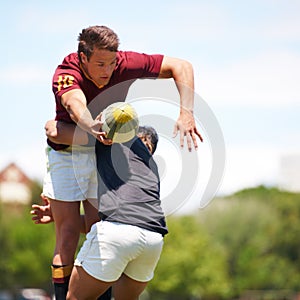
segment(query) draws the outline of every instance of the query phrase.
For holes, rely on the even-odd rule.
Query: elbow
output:
[[[48,121],[47,121],[44,127],[46,135],[49,138],[56,138],[57,136],[57,122],[54,120],[50,120]]]
[[[189,73],[193,73],[193,66],[189,61],[183,60],[182,59],[182,63],[181,65],[182,71],[185,71]]]
[[[57,138],[57,132],[55,131],[46,131],[46,135],[49,139],[53,139]]]
[[[182,79],[178,81],[180,81],[183,79],[184,82],[186,78],[190,78],[194,76],[193,66],[189,61],[180,59],[176,62],[176,68],[173,69],[173,77],[176,79]]]

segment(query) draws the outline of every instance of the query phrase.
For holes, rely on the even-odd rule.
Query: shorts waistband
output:
[[[95,146],[91,146],[75,145],[71,145],[67,147],[67,148],[59,150],[55,150],[49,146],[46,147],[46,151],[48,152],[52,150],[54,151],[61,152],[65,152],[69,153],[74,152],[95,152]]]

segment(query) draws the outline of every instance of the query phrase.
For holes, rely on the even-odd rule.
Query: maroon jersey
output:
[[[154,55],[125,51],[117,51],[117,61],[115,69],[108,84],[101,88],[96,85],[89,79],[85,75],[80,66],[79,58],[77,53],[73,53],[64,58],[63,62],[57,68],[53,77],[52,87],[56,102],[56,115],[55,119],[71,123],[73,122],[68,113],[61,103],[61,97],[64,93],[73,89],[81,89],[85,95],[90,112],[94,118],[106,107],[110,104],[115,102],[124,101],[127,95],[130,86],[137,78],[157,78],[161,67],[163,55],[158,54]],[[58,145],[48,140],[48,144],[55,150],[59,150],[68,147],[65,145]]]

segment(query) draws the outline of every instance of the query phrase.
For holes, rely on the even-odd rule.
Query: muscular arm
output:
[[[93,119],[90,112],[87,108],[87,104],[85,96],[83,92],[79,89],[74,89],[63,94],[61,98],[61,104],[65,107],[71,118],[78,126],[88,133],[92,134],[96,137],[100,134],[100,130],[101,124],[98,120]]]
[[[61,98],[61,104],[65,107],[71,118],[78,126],[74,124],[51,120],[45,124],[45,128],[46,134],[50,141],[59,144],[72,145],[84,145],[88,143],[88,133],[91,134],[102,142],[107,143],[110,142],[104,138],[106,133],[101,131],[101,123],[99,120],[99,118],[93,119],[90,112],[87,108],[86,98],[83,92],[79,89],[74,89],[63,94]]]
[[[44,128],[45,128],[46,135],[49,139],[51,141],[58,144],[73,145],[86,145],[88,142],[88,133],[75,125],[75,124],[66,123],[61,121],[60,121],[51,120],[47,121]]]
[[[180,97],[180,114],[178,119],[175,125],[174,132],[175,137],[179,130],[180,134],[180,144],[183,148],[184,142],[184,135],[187,139],[188,149],[191,150],[192,148],[192,141],[196,149],[198,146],[196,137],[198,137],[202,143],[203,140],[201,136],[196,127],[194,118],[193,114],[194,104],[194,76],[193,69],[192,65],[188,62],[181,59],[164,56],[161,67],[159,78],[173,78],[177,87]]]

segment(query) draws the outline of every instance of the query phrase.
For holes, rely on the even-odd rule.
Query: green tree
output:
[[[289,289],[295,291],[300,291],[300,194],[284,192],[277,189],[261,187],[243,190],[227,197],[216,199],[206,208],[195,215],[183,216],[170,216],[167,221],[170,233],[165,237],[165,245],[153,279],[147,289],[149,298],[157,300],[214,299],[228,299],[237,298],[246,290],[268,290]],[[54,245],[55,236],[53,224],[47,225],[34,225],[29,214],[30,206],[8,206],[0,205],[0,242],[1,248],[0,271],[0,289],[13,289],[21,287],[39,287],[48,290],[52,289],[50,267]],[[33,191],[32,202],[40,202],[40,194],[41,188],[37,182]]]
[[[299,288],[299,271],[296,264],[291,259],[291,255],[299,243],[297,238],[297,242],[291,239],[287,239],[283,233],[283,228],[289,228],[292,238],[296,238],[295,234],[299,231],[299,215],[295,216],[295,211],[298,211],[299,201],[293,203],[287,200],[287,194],[281,192],[276,189],[268,189],[264,187],[260,187],[253,189],[245,190],[224,199],[218,199],[203,214],[207,228],[214,236],[226,248],[228,263],[228,270],[232,280],[232,288],[237,296],[245,290],[252,289],[292,289]],[[282,209],[286,210],[288,206],[293,215],[294,224],[287,219],[282,218]],[[283,246],[282,240],[285,243],[284,249],[278,245]]]
[[[168,226],[170,233],[166,236],[165,241],[164,249],[153,279],[149,285],[148,290],[152,299],[170,299],[174,300],[178,299],[182,300],[187,299],[206,299],[225,298],[229,293],[229,289],[228,278],[226,272],[226,261],[223,253],[223,249],[213,241],[212,237],[208,235],[194,216],[186,216],[182,217],[173,217],[168,219]]]
[[[40,196],[42,192],[42,186],[40,182],[41,181],[35,180],[34,179],[31,183],[31,200],[30,205],[38,203],[42,202]]]
[[[1,249],[0,270],[0,289],[6,289],[8,285],[9,287],[10,281],[10,277],[11,271],[7,262],[9,261],[11,251],[13,247],[12,248],[11,240],[10,240],[8,235],[10,223],[8,218],[4,218],[4,211],[2,203],[0,203],[0,241]]]
[[[33,224],[29,213],[30,208],[26,206],[23,209],[23,214],[19,215],[4,209],[5,218],[1,218],[1,228],[0,232],[2,232],[1,239],[1,250],[6,260],[1,260],[0,269],[6,272],[0,272],[0,288],[11,289],[22,287],[42,287],[48,289],[51,282],[51,273],[50,268],[54,245],[55,236],[53,225],[42,226]]]

